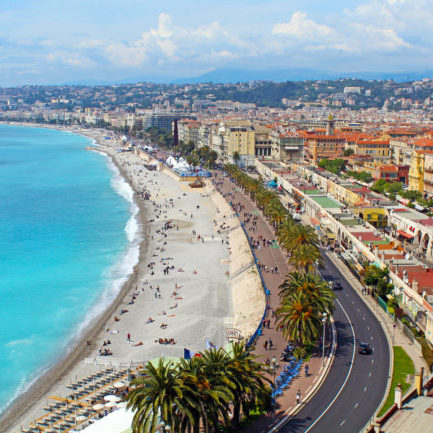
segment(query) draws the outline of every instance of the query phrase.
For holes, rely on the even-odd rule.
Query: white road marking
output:
[[[367,329],[370,330],[370,328],[371,327],[367,326]],[[373,338],[372,336],[371,338]]]
[[[371,360],[372,364],[374,363],[374,359]]]
[[[365,387],[364,390],[365,393],[367,391],[367,387]]]
[[[342,425],[344,424],[346,420],[343,420],[340,424],[340,426],[344,426]]]
[[[371,373],[370,371],[368,376],[371,377]]]
[[[303,432],[308,433],[320,420],[324,416],[334,403],[337,399],[343,390],[349,378],[353,368],[354,362],[356,343],[356,338],[354,329],[351,321],[346,311],[341,304],[337,298],[337,301],[350,324],[352,332],[353,338],[352,337],[353,342],[353,346],[352,357],[349,370],[343,383],[339,390],[333,399],[321,414],[311,425],[308,429]]]
[[[359,404],[358,401],[354,406],[354,408],[357,408]]]

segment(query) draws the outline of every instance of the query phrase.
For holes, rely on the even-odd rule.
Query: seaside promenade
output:
[[[268,267],[268,271],[262,270],[263,279],[270,293],[268,297],[268,312],[266,320],[270,319],[270,327],[263,327],[262,335],[257,338],[254,353],[258,356],[258,360],[262,362],[270,361],[275,357],[277,361],[277,366],[275,374],[270,373],[270,379],[274,380],[283,370],[284,362],[280,361],[280,356],[287,344],[280,331],[276,329],[273,313],[279,306],[279,286],[284,281],[285,277],[292,269],[288,266],[286,253],[276,245],[276,240],[274,230],[268,223],[263,215],[257,208],[254,202],[234,183],[230,179],[219,172],[215,172],[212,180],[217,186],[218,191],[224,196],[227,201],[241,206],[242,210],[239,214],[239,220],[243,223],[249,236],[255,239],[265,239],[271,241],[272,246],[264,246],[254,251],[261,264]],[[247,426],[244,430],[253,433],[267,431],[280,421],[285,415],[297,409],[296,397],[299,390],[301,394],[300,408],[305,397],[317,382],[323,371],[322,360],[320,354],[314,354],[308,362],[304,363],[298,376],[294,378],[287,389],[276,400],[275,411],[262,416],[253,423]],[[244,214],[251,214],[257,217],[257,224],[253,227]],[[272,340],[273,349],[265,348],[265,341]],[[269,271],[271,267],[278,267],[278,273]],[[309,368],[308,377],[304,373],[306,364]],[[231,254],[237,254],[233,250]]]

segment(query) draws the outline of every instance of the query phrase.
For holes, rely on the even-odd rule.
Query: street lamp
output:
[[[274,393],[276,390],[276,371],[278,367],[277,360],[277,359],[274,355],[271,360],[271,366],[270,368],[272,372],[273,376],[273,387]],[[275,408],[276,404],[275,395],[272,402],[273,409]]]
[[[325,326],[327,318],[327,314],[328,313],[324,312],[322,314],[322,323],[323,327],[322,338],[322,368],[324,364],[325,346]]]
[[[276,382],[275,380],[277,367],[278,367],[277,363],[277,359],[274,355],[271,360],[272,365],[271,368],[273,373],[274,385],[274,391],[276,387]]]

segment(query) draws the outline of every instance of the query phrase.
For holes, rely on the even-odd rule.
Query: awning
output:
[[[412,239],[414,236],[405,232],[402,230],[397,230],[397,233],[401,236],[408,239]]]

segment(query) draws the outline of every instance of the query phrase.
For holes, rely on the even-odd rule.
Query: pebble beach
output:
[[[209,343],[215,346],[227,345],[226,329],[235,327],[246,337],[254,332],[264,310],[265,302],[260,280],[254,265],[247,241],[239,222],[224,199],[207,180],[204,188],[190,188],[187,182],[180,181],[167,167],[154,171],[147,170],[142,164],[151,161],[149,157],[134,151],[118,152],[115,140],[109,145],[102,141],[102,132],[87,134],[103,145],[96,149],[111,158],[135,192],[135,200],[140,210],[137,216],[142,234],[139,261],[130,278],[111,307],[88,328],[70,355],[58,362],[15,403],[0,421],[0,431],[16,432],[42,414],[49,395],[65,396],[68,392],[67,385],[76,379],[95,372],[108,365],[118,367],[143,365],[148,361],[159,357],[170,358],[182,357],[185,348],[193,352],[204,350]]]

